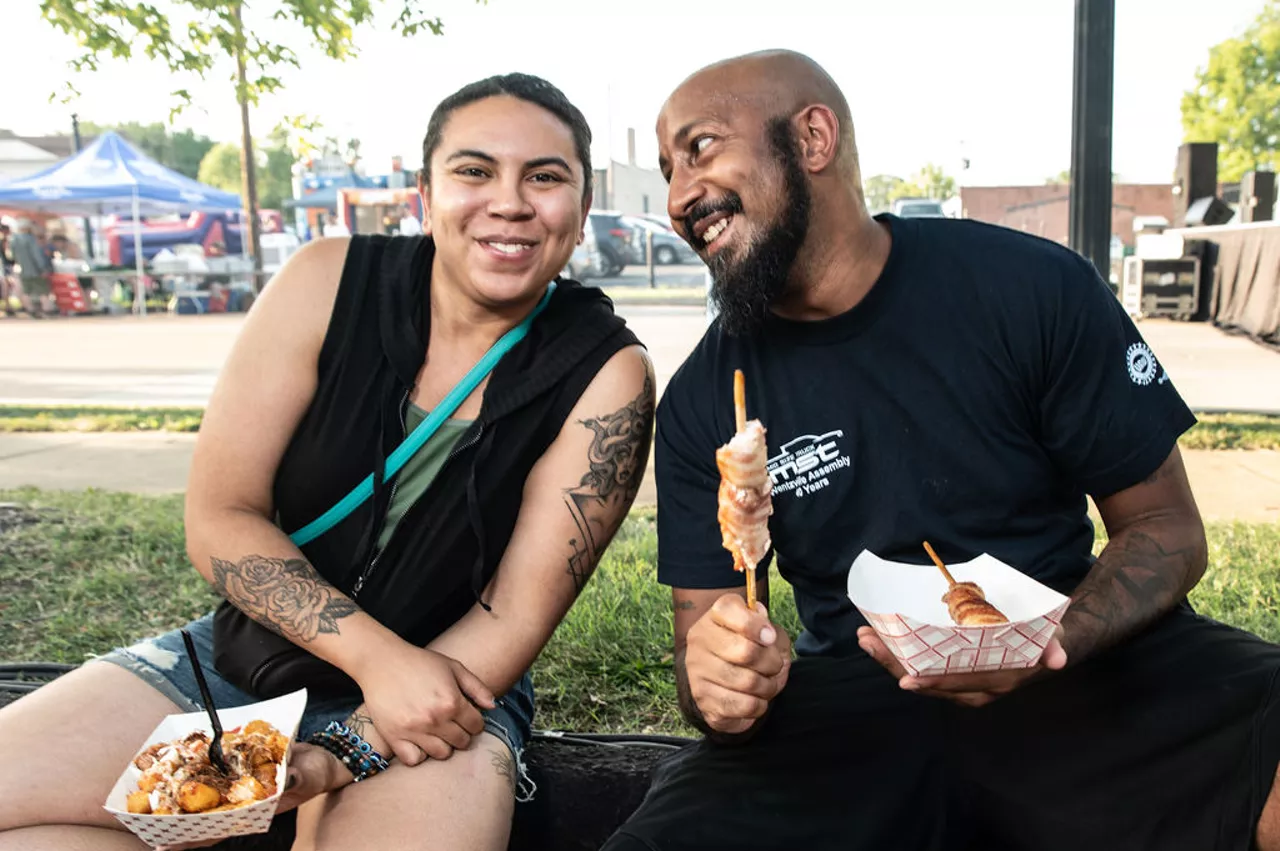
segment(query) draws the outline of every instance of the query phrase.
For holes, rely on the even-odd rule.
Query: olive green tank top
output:
[[[418,451],[401,467],[393,496],[387,512],[387,517],[378,541],[378,551],[385,547],[399,522],[411,505],[423,495],[442,467],[456,443],[473,421],[451,418],[446,420]],[[406,434],[410,433],[427,417],[428,412],[410,403],[406,415]]]

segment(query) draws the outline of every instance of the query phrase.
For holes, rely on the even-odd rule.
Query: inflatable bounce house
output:
[[[144,220],[141,225],[141,243],[144,260],[150,261],[160,251],[180,245],[201,245],[208,256],[217,253],[234,255],[242,253],[242,232],[239,213],[225,213],[193,212],[185,220],[158,222]],[[135,264],[134,222],[130,219],[119,219],[104,229],[104,237],[109,247],[109,260],[113,266],[130,267]],[[220,250],[214,250],[214,245],[221,245]]]

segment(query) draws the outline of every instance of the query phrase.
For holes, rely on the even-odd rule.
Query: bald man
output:
[[[669,384],[657,413],[658,576],[673,592],[676,677],[683,712],[706,737],[662,766],[641,809],[606,846],[609,851],[699,849],[1217,849],[1280,848],[1274,780],[1280,749],[1276,686],[1280,648],[1194,614],[1185,597],[1206,570],[1206,539],[1176,443],[1196,420],[1110,290],[1087,261],[1054,243],[978,222],[870,216],[864,206],[850,108],[832,79],[808,57],[771,51],[722,62],[692,75],[667,100],[656,127],[672,222],[712,269],[718,318]],[[952,564],[986,552],[1073,598],[1058,635],[1034,668],[936,677],[908,677],[845,596],[848,566],[864,549],[890,560],[925,564],[924,539]],[[769,523],[779,573],[791,584],[804,629],[795,641],[769,617],[767,593],[751,611],[718,527],[716,450],[735,432],[731,377],[737,367],[746,373],[748,413],[766,426],[773,510]],[[1086,495],[1095,499],[1110,541],[1095,560]],[[765,590],[768,559],[756,571]]]

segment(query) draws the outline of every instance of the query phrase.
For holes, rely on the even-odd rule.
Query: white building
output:
[[[0,182],[17,179],[33,174],[58,162],[60,158],[52,153],[13,136],[0,135]]]
[[[612,209],[623,213],[635,215],[648,213],[660,215],[666,215],[668,186],[658,169],[647,169],[635,165],[611,161],[606,170],[596,170],[597,180],[602,186],[597,186],[594,207],[602,209]]]

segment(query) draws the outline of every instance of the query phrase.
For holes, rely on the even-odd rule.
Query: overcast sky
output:
[[[626,128],[636,128],[638,164],[655,167],[654,121],[664,99],[686,75],[709,62],[753,50],[780,46],[805,52],[826,67],[843,89],[852,107],[865,176],[884,172],[906,177],[930,161],[969,184],[1036,183],[1069,167],[1074,0],[814,0],[804,3],[738,1],[713,6],[720,14],[691,14],[688,0],[491,0],[482,7],[466,0],[423,0],[446,21],[445,35],[405,39],[390,33],[387,24],[358,33],[359,57],[343,65],[303,50],[303,70],[286,73],[287,90],[264,101],[254,114],[255,133],[264,135],[282,115],[314,115],[335,135],[360,137],[367,173],[385,173],[394,154],[415,168],[428,115],[440,98],[473,79],[516,70],[542,75],[557,85],[587,114],[595,136],[593,159],[626,159]],[[1114,169],[1125,181],[1168,182],[1181,139],[1180,100],[1213,45],[1242,31],[1262,8],[1262,0],[1117,0]],[[23,134],[66,131],[71,111],[98,123],[167,121],[170,91],[186,85],[198,104],[175,121],[220,140],[238,140],[238,114],[225,66],[204,82],[176,81],[153,63],[107,64],[99,72],[75,78],[83,97],[70,107],[47,100],[69,73],[65,65],[77,46],[40,19],[36,0],[6,0],[0,21],[0,55],[10,72],[0,124]]]

